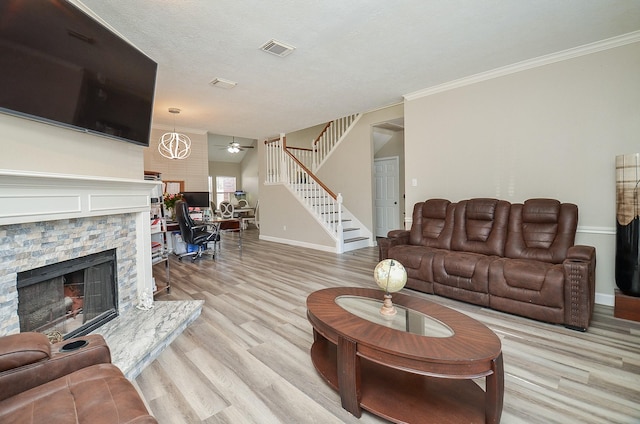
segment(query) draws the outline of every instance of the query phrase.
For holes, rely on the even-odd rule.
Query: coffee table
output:
[[[499,423],[502,411],[504,387],[503,364],[500,339],[483,324],[461,313],[428,300],[399,293],[393,294],[393,302],[399,312],[389,320],[379,313],[383,293],[379,290],[360,288],[329,288],[312,293],[307,299],[307,316],[313,327],[314,342],[311,348],[311,359],[317,371],[340,395],[342,407],[359,418],[363,409],[396,423]],[[485,390],[473,380],[484,378]]]

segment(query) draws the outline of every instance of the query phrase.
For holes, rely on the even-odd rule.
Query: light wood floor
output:
[[[154,415],[162,423],[323,423],[380,423],[384,421],[366,412],[359,420],[343,410],[337,395],[317,374],[310,360],[309,351],[312,341],[312,329],[306,318],[305,300],[310,293],[321,288],[340,286],[373,287],[372,271],[377,261],[377,248],[367,248],[341,255],[258,240],[257,230],[245,231],[242,258],[229,234],[224,239],[221,254],[215,262],[208,258],[197,261],[171,262],[172,291],[157,300],[205,299],[202,315],[134,381]],[[589,332],[583,333],[438,297],[404,290],[454,308],[486,324],[501,338],[503,346],[505,373],[505,393],[502,423],[640,423],[640,323],[613,318],[613,307],[598,306]]]

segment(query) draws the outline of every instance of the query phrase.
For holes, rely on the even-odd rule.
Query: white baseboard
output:
[[[335,246],[318,245],[316,244],[298,241],[299,240],[293,240],[285,239],[274,237],[260,235],[259,238],[261,240],[268,241],[290,245],[295,246],[309,248],[323,251],[332,253],[336,253],[336,249]]]
[[[610,294],[595,293],[595,303],[601,305],[610,306],[614,306],[615,302],[615,296]]]

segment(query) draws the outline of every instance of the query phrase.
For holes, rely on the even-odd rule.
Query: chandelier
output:
[[[191,154],[191,140],[187,135],[178,133],[175,130],[175,115],[174,117],[174,128],[173,132],[168,132],[162,135],[158,149],[159,153],[164,157],[171,159],[186,159]],[[176,108],[169,108],[168,111],[173,114],[180,114],[180,109]]]

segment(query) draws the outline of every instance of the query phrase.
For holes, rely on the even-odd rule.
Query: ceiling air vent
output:
[[[292,53],[295,48],[294,47],[272,39],[266,43],[261,47],[261,51],[262,50],[280,57],[284,57]]]
[[[230,89],[236,86],[237,84],[236,82],[228,80],[221,78],[216,78],[211,81],[210,82],[209,84],[215,87],[221,88]]]

